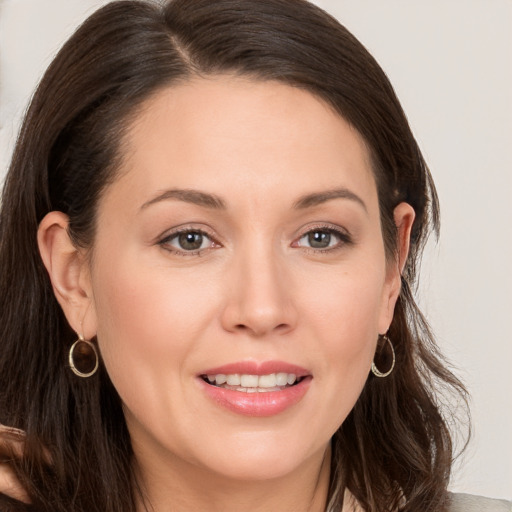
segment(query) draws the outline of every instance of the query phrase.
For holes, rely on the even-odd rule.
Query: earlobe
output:
[[[87,262],[82,252],[76,248],[68,234],[68,216],[61,212],[53,211],[45,216],[39,225],[38,234],[38,244],[41,257],[50,277],[54,293],[70,325],[74,330],[88,336],[82,332],[85,328],[82,324],[89,309],[91,302],[90,282]],[[94,331],[90,334],[95,335],[95,328],[89,325],[87,331]]]

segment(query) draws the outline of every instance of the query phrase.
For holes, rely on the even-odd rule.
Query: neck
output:
[[[221,475],[211,473],[194,465],[175,461],[164,468],[154,460],[149,465],[143,460],[138,459],[138,473],[145,498],[140,500],[137,510],[156,512],[189,512],[193,510],[207,510],[213,512],[260,512],[272,510],[300,512],[325,512],[330,472],[330,446],[313,459],[310,464],[305,464],[289,475],[274,479],[251,481],[226,478]]]

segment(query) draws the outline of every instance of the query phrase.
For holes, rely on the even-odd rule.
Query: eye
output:
[[[336,237],[331,235],[333,233],[323,230],[324,231],[317,230],[311,231],[305,235],[300,239],[300,243],[303,244],[307,243],[310,247],[315,248],[322,249],[327,248],[333,245],[337,242]]]
[[[213,247],[214,243],[208,235],[202,231],[198,230],[189,229],[187,230],[183,230],[172,234],[168,236],[159,243],[167,249],[170,249],[177,253],[183,253],[196,254],[205,249]]]
[[[300,237],[296,243],[292,246],[301,247],[322,251],[334,249],[338,248],[344,244],[347,244],[351,242],[350,237],[344,232],[331,228],[320,228],[315,228],[310,230]]]

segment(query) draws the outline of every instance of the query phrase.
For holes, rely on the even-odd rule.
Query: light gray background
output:
[[[473,398],[474,437],[469,449],[456,466],[452,486],[453,490],[512,499],[512,338],[510,322],[512,315],[512,48],[512,0],[317,0],[317,4],[332,13],[362,41],[385,69],[396,89],[436,181],[441,201],[443,226],[440,245],[429,247],[423,270],[420,300],[444,350],[468,386]],[[0,177],[4,175],[22,114],[35,85],[57,49],[83,19],[105,0],[0,0]]]

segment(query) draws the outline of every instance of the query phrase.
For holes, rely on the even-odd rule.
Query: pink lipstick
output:
[[[297,404],[307,393],[313,376],[305,369],[299,366],[279,361],[267,361],[259,363],[254,361],[244,361],[242,362],[232,363],[209,369],[199,375],[200,384],[206,395],[218,405],[238,414],[249,416],[263,417],[278,414]]]

